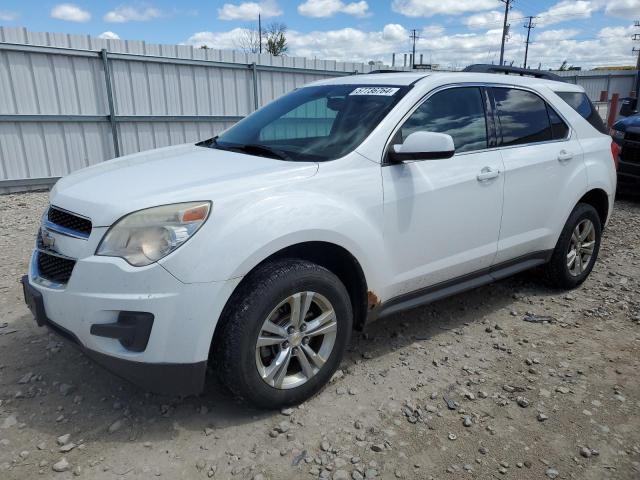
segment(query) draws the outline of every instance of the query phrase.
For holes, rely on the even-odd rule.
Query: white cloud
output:
[[[76,5],[67,3],[55,5],[50,13],[51,18],[67,21],[84,23],[91,19],[91,15],[88,11],[84,10]]]
[[[574,21],[578,19],[590,18],[592,13],[598,10],[600,6],[597,1],[583,0],[563,0],[538,15],[536,22],[541,26],[546,26],[567,21]]]
[[[13,21],[19,18],[20,14],[17,12],[12,11],[0,10],[0,21]]]
[[[399,24],[388,24],[378,31],[365,31],[354,28],[307,32],[289,31],[286,36],[290,47],[289,55],[313,58],[365,62],[372,60],[390,63],[392,53],[396,53],[396,59],[402,64],[403,54],[411,52],[411,44],[408,29]],[[569,64],[579,65],[585,68],[603,65],[623,65],[636,63],[626,42],[620,42],[620,38],[627,37],[634,29],[633,25],[626,27],[612,27],[601,29],[595,38],[585,40],[574,38],[579,33],[576,29],[556,30],[535,30],[534,41],[529,48],[528,63],[534,67],[540,62],[543,68],[558,68],[564,59],[568,59]],[[461,68],[472,63],[498,62],[502,27],[484,31],[450,34],[441,27],[435,26],[427,35],[422,30],[416,46],[417,56],[424,55],[428,62],[438,64],[444,68]],[[238,37],[243,30],[238,28],[224,32],[201,32],[193,35],[185,43],[197,46],[205,44],[211,48],[226,49],[236,48]],[[505,61],[520,66],[524,57],[524,43],[526,31],[512,29],[511,39],[505,44]]]
[[[348,3],[346,3],[341,0],[307,0],[301,4],[297,8],[299,14],[307,17],[322,18],[330,17],[338,13],[343,13],[359,17],[364,17],[369,15],[368,9],[369,7],[368,3],[364,0]]]
[[[384,26],[382,33],[382,38],[387,41],[398,42],[405,40],[409,37],[409,32],[402,25],[396,24],[388,24]]]
[[[436,15],[457,15],[469,12],[477,12],[497,8],[502,4],[497,0],[394,0],[392,4],[392,9],[400,14],[411,17],[430,17]]]
[[[491,11],[474,14],[464,19],[463,22],[466,26],[473,29],[488,28],[495,28],[502,25],[504,20],[504,10],[493,10]],[[519,21],[524,17],[523,13],[517,10],[511,10],[509,14],[509,20],[512,25],[514,21]]]
[[[97,36],[99,37],[98,38],[110,40],[109,39],[117,40],[121,37],[117,34],[111,31],[106,31]]]
[[[608,15],[620,17],[625,18],[636,18],[640,13],[640,0],[609,0],[606,2],[605,13]]]
[[[275,0],[264,0],[260,2],[246,2],[238,4],[225,3],[222,7],[218,9],[218,18],[221,20],[258,20],[258,13],[263,18],[275,17],[283,14],[282,11]]]
[[[571,38],[576,36],[581,31],[577,29],[557,29],[555,30],[547,30],[539,32],[535,37],[535,42],[555,42],[567,40]]]
[[[236,48],[239,39],[246,30],[243,28],[236,28],[226,32],[210,32],[208,31],[198,32],[191,36],[186,42],[187,44],[199,47],[204,45],[210,48],[226,50]]]
[[[124,23],[132,21],[141,21],[141,22],[153,20],[162,17],[162,12],[156,8],[150,7],[140,8],[122,5],[109,12],[103,16],[104,21],[112,23]]]
[[[425,27],[421,30],[420,34],[423,38],[425,37],[442,36],[445,31],[444,27],[443,27],[439,25],[431,25],[426,27]]]

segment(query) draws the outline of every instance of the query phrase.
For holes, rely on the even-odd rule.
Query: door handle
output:
[[[558,161],[562,162],[566,162],[570,161],[573,157],[573,154],[563,149],[559,153],[557,157]]]
[[[481,182],[487,181],[491,179],[495,178],[499,176],[500,172],[499,170],[495,170],[490,167],[484,167],[481,171],[477,176],[477,180]]]

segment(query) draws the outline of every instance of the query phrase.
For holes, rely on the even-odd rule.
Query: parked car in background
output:
[[[598,256],[602,231],[611,214],[617,182],[610,137],[601,130],[582,87],[546,79],[486,73],[399,73],[350,76],[319,81],[295,90],[260,109],[213,139],[134,154],[75,172],[56,183],[42,221],[28,276],[23,277],[25,298],[39,325],[46,325],[77,343],[91,358],[145,388],[159,393],[192,394],[201,392],[208,363],[212,363],[223,383],[236,395],[262,407],[274,408],[303,402],[325,385],[339,366],[353,329],[362,329],[368,322],[542,265],[554,286],[567,289],[579,286],[591,272]]]
[[[614,124],[611,130],[611,135],[614,141],[619,148],[618,189],[621,193],[636,195],[640,195],[640,113],[621,119]]]

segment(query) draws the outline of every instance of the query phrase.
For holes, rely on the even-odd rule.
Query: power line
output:
[[[530,41],[530,33],[532,28],[535,28],[536,25],[533,23],[533,19],[537,17],[534,16],[528,16],[528,23],[523,26],[527,29],[527,36],[525,44],[526,44],[525,50],[524,63],[524,67],[526,70],[527,66],[527,62],[528,52]]]
[[[502,66],[504,61],[504,50],[506,37],[509,25],[507,23],[508,17],[508,13],[512,3],[515,0],[501,0],[505,5],[503,28],[501,44],[500,57],[500,66]]]

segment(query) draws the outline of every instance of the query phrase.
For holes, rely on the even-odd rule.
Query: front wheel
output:
[[[566,223],[555,248],[551,259],[546,268],[547,277],[555,287],[566,289],[575,288],[585,281],[593,268],[599,252],[602,230],[600,219],[598,214],[594,207],[588,204],[579,203],[574,209]]]
[[[328,381],[339,365],[349,340],[352,324],[352,310],[348,293],[339,279],[325,268],[303,260],[289,259],[268,264],[255,271],[234,295],[224,312],[220,331],[213,346],[217,358],[218,372],[224,385],[236,395],[260,407],[275,408],[301,403],[319,391]]]

